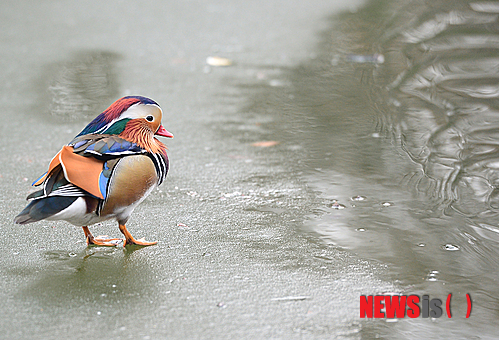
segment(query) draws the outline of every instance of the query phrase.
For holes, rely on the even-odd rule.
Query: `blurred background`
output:
[[[499,114],[498,110],[499,40],[499,5],[492,1],[397,0],[345,1],[149,1],[80,1],[3,1],[0,5],[0,95],[1,109],[0,199],[0,298],[0,339],[97,339],[248,339],[345,339],[496,338],[498,309]],[[126,95],[142,95],[156,100],[164,109],[163,125],[176,136],[167,142],[171,168],[166,182],[135,210],[127,226],[133,235],[159,241],[158,245],[141,249],[87,247],[81,229],[62,222],[44,221],[24,226],[14,225],[13,218],[25,205],[31,182],[44,173],[52,157],[91,120],[115,100]],[[359,295],[416,294],[444,300],[452,292],[452,318],[424,319],[359,319]],[[120,235],[114,221],[92,226],[93,234]],[[471,317],[466,319],[466,292],[474,302]]]

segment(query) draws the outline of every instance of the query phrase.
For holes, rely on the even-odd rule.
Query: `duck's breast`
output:
[[[134,155],[121,158],[113,170],[107,189],[107,197],[100,212],[100,216],[115,215],[120,219],[127,219],[135,207],[150,194],[150,193],[157,185],[158,178],[153,161],[147,155]]]

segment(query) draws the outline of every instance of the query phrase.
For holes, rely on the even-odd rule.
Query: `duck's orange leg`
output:
[[[125,239],[124,246],[129,245],[148,246],[157,244],[157,241],[151,242],[145,241],[144,239],[136,240],[134,238],[129,232],[124,224],[119,224],[119,228],[125,237]]]
[[[87,226],[82,226],[83,230],[85,234],[87,245],[106,246],[116,246],[121,242],[124,240],[119,238],[114,238],[108,239],[101,237],[94,237],[90,231]]]

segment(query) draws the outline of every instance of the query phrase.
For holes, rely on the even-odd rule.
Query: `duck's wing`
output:
[[[74,186],[97,198],[105,199],[107,195],[107,190],[109,181],[115,166],[120,159],[128,155],[148,153],[147,151],[128,141],[116,136],[91,134],[78,137],[68,145],[63,147],[50,163],[48,171],[33,183],[35,187],[44,183],[44,187],[42,195],[35,193],[27,197],[34,198],[58,195],[59,196],[68,196],[77,191]]]
[[[105,160],[127,156],[127,155],[142,154],[147,153],[147,151],[136,144],[115,135],[92,134],[88,135],[84,135],[76,138],[70,143],[68,145],[74,147],[74,153],[84,156],[91,156],[100,160]]]
[[[35,222],[52,216],[62,211],[67,208],[76,201],[79,197],[83,197],[89,195],[85,191],[78,187],[67,181],[62,170],[62,166],[58,165],[52,170],[51,174],[47,179],[43,188],[29,195],[27,199],[31,200],[27,207],[16,216],[14,222],[20,224],[25,224]]]

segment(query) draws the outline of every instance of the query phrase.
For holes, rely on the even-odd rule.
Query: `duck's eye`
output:
[[[155,118],[151,115],[148,115],[146,118],[147,121],[152,122],[154,119]]]

